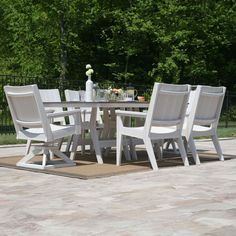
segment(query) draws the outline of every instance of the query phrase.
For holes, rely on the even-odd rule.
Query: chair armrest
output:
[[[75,110],[68,111],[56,112],[52,113],[48,113],[47,116],[49,118],[63,117],[66,116],[75,115],[77,113],[81,113],[81,110],[79,109],[73,109]]]
[[[147,114],[146,112],[140,112],[130,111],[116,110],[115,113],[116,111],[116,115],[120,116],[124,116],[133,117],[145,118]]]
[[[73,115],[75,122],[74,126],[75,128],[75,134],[77,135],[81,134],[81,128],[82,130],[81,125],[82,121],[81,120],[81,110],[79,109],[75,109],[70,111],[66,111],[51,113],[47,114],[47,116],[50,120],[50,118],[63,117]]]
[[[45,109],[46,113],[54,113],[56,111],[53,109],[46,109],[46,111]]]

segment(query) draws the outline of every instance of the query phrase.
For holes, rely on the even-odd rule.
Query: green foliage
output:
[[[24,0],[2,0],[0,6],[0,67],[1,73],[8,74],[37,75],[41,77],[60,77],[68,80],[72,79],[85,80],[84,68],[87,63],[92,64],[95,71],[94,79],[98,82],[105,81],[112,81],[122,83],[151,84],[155,81],[173,83],[207,84],[216,85],[222,84],[231,89],[235,89],[236,65],[236,4],[234,0],[212,1],[202,0],[198,1],[152,0],[107,1],[103,0],[56,0],[48,1],[36,0],[32,1]]]

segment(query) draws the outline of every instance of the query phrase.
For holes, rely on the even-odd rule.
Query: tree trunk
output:
[[[64,13],[64,6],[63,1],[60,1],[61,6],[60,13],[60,32],[60,59],[61,69],[60,78],[61,80],[65,80],[66,79],[66,75],[67,59],[67,54],[65,42],[65,30]]]
[[[125,85],[127,82],[127,75],[128,69],[129,59],[129,55],[126,55],[125,60]]]

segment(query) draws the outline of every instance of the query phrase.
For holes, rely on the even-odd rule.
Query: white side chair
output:
[[[81,90],[77,91],[79,92],[80,99],[81,101],[85,101],[85,90]]]
[[[86,131],[90,130],[90,123],[91,109],[89,110],[85,108],[78,108],[79,109],[81,110],[81,126],[82,132],[81,130],[81,135],[79,138],[78,144],[81,145],[81,153],[84,154],[85,152],[85,145],[91,145],[91,140],[88,140],[88,142],[85,141],[85,135]],[[64,92],[65,94],[66,101],[81,101],[81,95],[79,91],[66,89]],[[73,116],[69,116],[69,123],[73,125],[75,121]],[[70,148],[72,139],[70,139],[67,144],[66,151],[68,152]],[[72,111],[76,108],[72,107],[67,107],[68,111]]]
[[[218,138],[217,133],[217,128],[220,115],[222,107],[226,89],[225,87],[220,87],[204,86],[198,85],[195,91],[192,92],[189,101],[189,105],[187,111],[187,115],[184,123],[183,130],[182,134],[186,141],[191,151],[196,164],[200,164],[200,160],[195,146],[194,137],[209,136],[211,137],[217,153],[220,161],[224,159]]]
[[[61,102],[61,98],[60,94],[59,89],[39,89],[40,97],[41,95],[42,102]],[[65,117],[56,117],[58,118],[54,118],[52,122],[58,122],[62,125],[64,125],[66,124],[65,119]],[[53,110],[53,112],[62,112],[63,110],[63,108],[61,107],[51,107],[49,108],[45,108],[45,110],[50,112],[50,110]]]
[[[76,165],[70,158],[60,151],[57,143],[60,139],[74,135],[77,136],[81,133],[81,129],[79,117],[79,110],[48,113],[45,110],[37,85],[28,85],[26,86],[5,86],[4,89],[15,128],[17,137],[17,139],[32,140],[42,142],[42,145],[35,145],[30,152],[23,157],[17,164],[17,166],[41,169],[60,167],[71,166]],[[71,126],[65,125],[52,124],[50,120],[60,117],[70,116],[68,115],[74,115],[75,121],[75,125]],[[36,155],[42,152],[43,154],[41,164],[32,163],[32,158]],[[63,160],[63,163],[58,163],[58,160],[50,160],[49,156],[49,152]],[[76,142],[72,149],[71,158],[73,158],[75,154]]]
[[[100,147],[104,150],[103,155],[107,157],[109,153],[111,148],[116,146],[115,136],[116,128],[116,120],[115,109],[105,109],[101,112],[99,108],[97,110],[97,115],[96,119],[97,123],[96,129],[99,134],[100,138],[99,143],[100,141]],[[91,108],[85,108],[79,108],[81,109],[82,119],[82,123],[81,125],[82,129],[82,133],[79,139],[79,140],[78,144],[81,145],[81,150],[83,155],[85,152],[85,145],[90,145],[90,152],[92,147],[91,141],[92,140],[85,137],[85,132],[91,130],[90,124],[91,114]],[[75,90],[67,90],[69,89],[65,90],[65,96],[67,101],[84,101],[84,91],[82,90],[77,91]],[[125,156],[127,160],[130,160],[130,155],[128,151],[127,144],[124,147],[125,152]],[[74,123],[73,118],[74,117],[69,117],[71,125],[72,124]],[[66,150],[68,151],[70,147],[70,143],[68,142],[67,148]],[[72,107],[67,109],[72,110],[75,109]]]
[[[152,141],[157,142],[155,141],[171,138],[176,138],[178,143],[182,159],[185,166],[189,165],[188,159],[185,150],[182,139],[181,133],[187,106],[188,97],[190,92],[190,85],[178,85],[155,83],[152,94],[149,107],[147,113],[138,112],[120,111],[122,110],[116,111],[117,117],[117,152],[116,156],[117,160],[117,165],[121,165],[121,155],[123,139],[124,136],[128,136],[136,138],[142,139],[146,148],[151,165],[153,169],[157,171],[158,167],[153,149]],[[137,117],[144,117],[145,121],[144,126],[136,127],[124,127],[122,118],[126,116]]]
[[[199,98],[201,88],[198,85],[197,88],[195,90],[191,90],[190,92],[186,114],[184,122],[182,134],[184,138],[185,136],[185,141],[189,142],[189,132],[187,132],[187,128],[189,130],[191,130],[196,112],[196,110]],[[175,141],[174,139],[166,139],[160,148],[162,148],[161,157],[160,155],[161,159],[163,155],[163,150],[169,150],[171,145],[173,150],[176,155],[178,152]],[[164,145],[166,144],[166,146],[164,149]],[[188,144],[186,143],[185,143],[186,145]],[[186,147],[187,149],[187,146]]]
[[[82,110],[81,111],[83,115],[83,121],[90,121],[91,111],[92,109],[88,107],[84,107],[80,109]],[[70,90],[71,92],[71,97],[73,97],[73,92],[74,91],[74,93],[78,93],[78,94],[76,97],[75,95],[76,100],[79,94],[79,100],[76,101],[85,101],[85,90],[80,90],[78,91]],[[99,127],[99,128],[103,128],[103,121],[101,115],[102,114],[99,108],[98,107],[97,114],[97,123]]]

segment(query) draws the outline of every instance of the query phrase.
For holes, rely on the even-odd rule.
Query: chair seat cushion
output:
[[[52,132],[53,137],[51,139],[46,137],[43,128],[31,128],[20,131],[17,138],[30,139],[41,141],[53,141],[53,139],[59,139],[63,137],[72,135],[75,131],[75,127],[74,126],[66,125],[65,126],[61,125],[50,124],[50,125]]]
[[[150,135],[151,137],[155,137],[158,136],[158,138],[162,139],[162,135],[168,136],[168,134],[171,138],[172,136],[175,137],[176,132],[176,128],[175,126],[167,127],[157,127],[153,126],[151,129]],[[145,133],[144,126],[140,126],[142,127],[125,127],[124,131],[121,133],[124,133],[126,135],[134,136],[138,138],[143,138]]]
[[[161,127],[156,127],[154,125],[151,129],[150,136],[152,139],[163,139],[167,137],[170,138],[177,138],[177,134],[178,134],[175,126]]]
[[[200,132],[204,131],[208,131],[211,130],[211,127],[207,126],[194,125],[193,127],[193,131],[202,131]]]
[[[192,133],[193,137],[202,136],[206,136],[213,135],[214,133],[214,129],[212,127],[206,126],[194,125],[193,127],[193,131]]]

